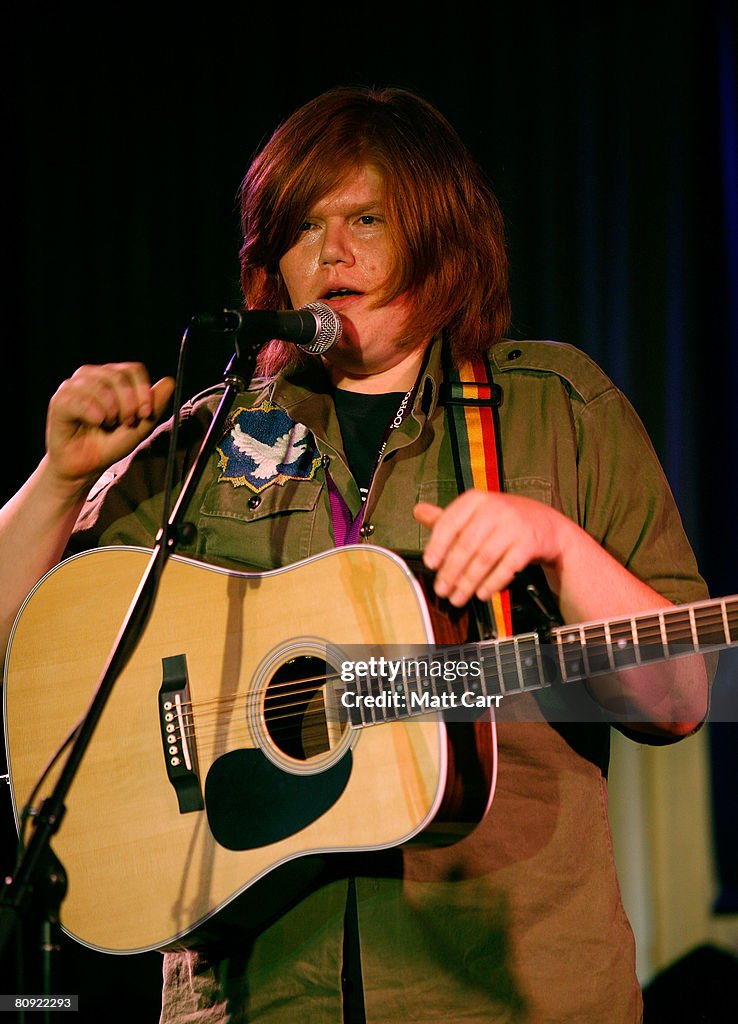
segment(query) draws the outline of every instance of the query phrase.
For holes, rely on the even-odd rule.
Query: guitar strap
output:
[[[501,389],[493,380],[491,366],[487,355],[462,362],[458,368],[451,362],[448,344],[443,342],[444,380],[441,386],[440,399],[446,409],[456,476],[459,492],[470,489],[501,491],[503,479],[498,410],[502,395]],[[472,605],[480,640],[512,636],[512,621],[510,595],[507,589],[494,595],[490,601],[483,602],[475,598]],[[337,546],[357,542],[364,510],[352,521],[347,505],[328,474],[327,478],[335,542]],[[389,432],[400,424],[411,408],[412,389],[403,399],[397,415],[388,427],[375,467],[387,442]]]
[[[451,363],[448,345],[444,343],[444,382],[441,389],[441,400],[446,409],[458,487],[460,492],[473,488],[500,492],[503,488],[502,454],[500,445],[499,408],[502,396],[501,388],[494,382],[490,363],[487,355],[462,362],[457,368]],[[475,598],[473,602],[480,639],[498,638],[512,635],[512,624],[510,594],[507,589],[494,595],[490,601],[483,602]]]

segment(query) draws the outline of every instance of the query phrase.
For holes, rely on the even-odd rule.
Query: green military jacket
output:
[[[163,1023],[241,1021],[326,1023],[342,1021],[341,980],[347,877],[355,876],[366,1018],[373,1022],[509,1022],[588,1024],[639,1021],[641,1008],[632,934],[621,904],[608,825],[606,783],[609,725],[551,723],[535,701],[527,697],[499,713],[497,790],[490,811],[473,833],[452,846],[333,858],[317,866],[309,895],[228,947],[166,954]],[[499,415],[505,490],[549,504],[577,522],[634,574],[677,603],[707,596],[670,492],[645,430],[627,400],[588,357],[570,346],[550,342],[506,341],[489,350],[494,374],[503,394]],[[270,570],[330,549],[334,543],[326,472],[330,474],[354,515],[362,502],[346,461],[329,385],[316,360],[240,395],[186,516],[197,529],[181,553],[229,567]],[[440,341],[430,349],[409,414],[391,434],[365,503],[363,541],[389,548],[409,559],[418,559],[429,534],[411,515],[416,501],[447,505],[458,492],[445,410],[439,399],[441,378]],[[168,431],[165,426],[93,488],[73,539],[72,549],[118,543],[151,546],[159,524]],[[218,398],[217,388],[185,408],[177,457],[180,476],[190,465]]]

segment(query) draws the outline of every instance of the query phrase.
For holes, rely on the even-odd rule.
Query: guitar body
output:
[[[152,615],[138,645],[114,687],[66,800],[66,814],[52,845],[70,880],[61,915],[64,931],[82,943],[103,951],[124,953],[187,944],[226,907],[275,869],[307,854],[380,850],[415,840],[454,841],[480,821],[491,801],[494,776],[494,723],[448,728],[433,715],[354,729],[326,683],[346,645],[393,645],[393,650],[434,643],[427,601],[405,563],[385,549],[350,545],[264,575],[230,571],[175,556],[165,566]],[[99,548],[70,559],[51,571],[29,595],[14,625],[6,666],[5,695],[6,742],[14,809],[19,828],[25,806],[47,764],[86,711],[126,613],[151,557],[147,549]],[[34,808],[50,792],[60,767],[56,764],[33,799]],[[465,775],[474,784],[461,793]]]

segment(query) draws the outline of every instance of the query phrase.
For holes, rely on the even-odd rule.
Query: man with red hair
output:
[[[510,316],[503,218],[483,174],[446,120],[424,100],[405,91],[342,88],[315,98],[282,123],[253,162],[242,184],[241,279],[246,308],[282,309],[322,301],[340,314],[343,337],[320,357],[275,339],[260,352],[260,379],[235,401],[223,438],[187,512],[194,529],[177,551],[225,567],[270,570],[298,562],[352,539],[390,549],[432,573],[435,599],[450,611],[489,602],[532,564],[539,567],[562,620],[569,623],[636,615],[706,596],[669,489],[646,434],[627,400],[585,355],[567,345],[505,339]],[[489,812],[471,833],[450,846],[311,855],[309,882],[230,942],[165,954],[163,1023],[202,1022],[475,1022],[637,1022],[642,1014],[631,930],[621,907],[605,803],[611,713],[588,722],[558,720],[528,694],[499,709],[497,791]],[[154,545],[170,423],[153,430],[173,391],[171,379],[152,384],[140,363],[82,368],[59,388],[49,407],[46,457],[0,518],[2,617],[6,637],[25,594],[66,553],[109,544]],[[444,383],[465,360],[484,357],[499,392],[500,489],[459,488]],[[682,658],[675,669],[620,674],[617,700],[630,734],[648,742],[669,742],[695,730],[706,713],[707,683],[701,661]],[[189,465],[219,397],[209,392],[185,408],[177,465]],[[588,683],[595,698],[612,709],[612,692]]]

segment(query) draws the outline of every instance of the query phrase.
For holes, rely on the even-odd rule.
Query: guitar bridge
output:
[[[197,755],[186,660],[186,656],[182,654],[162,659],[162,683],[159,693],[159,716],[165,763],[168,777],[176,793],[180,813],[202,810],[204,805],[197,761]]]

